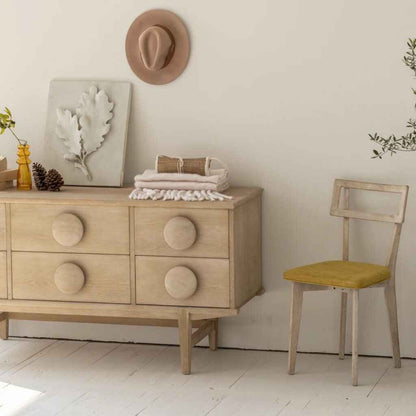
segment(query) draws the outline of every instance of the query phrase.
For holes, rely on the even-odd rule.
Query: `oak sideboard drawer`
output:
[[[62,205],[11,204],[11,228],[12,250],[19,251],[64,252],[87,253],[118,254],[129,254],[129,215],[127,207],[76,206]]]
[[[13,299],[43,300],[60,301],[87,302],[123,303],[130,303],[130,280],[129,255],[103,255],[85,254],[12,252]]]
[[[0,251],[2,251],[6,250],[6,211],[5,204],[0,204]]]
[[[136,304],[143,304],[174,305],[208,307],[229,307],[229,261],[225,259],[212,259],[194,258],[154,257],[136,256]]]
[[[6,252],[0,252],[0,298],[5,299],[7,298],[7,257]]]
[[[173,256],[186,257],[229,258],[228,220],[228,211],[219,209],[185,209],[163,208],[135,208],[135,254],[140,255]]]

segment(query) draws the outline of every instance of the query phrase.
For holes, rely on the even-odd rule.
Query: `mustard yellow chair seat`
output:
[[[388,267],[367,263],[344,261],[326,261],[309,265],[294,268],[284,272],[284,278],[288,280],[303,283],[337,287],[358,289],[368,287],[386,280],[390,278],[390,271]]]

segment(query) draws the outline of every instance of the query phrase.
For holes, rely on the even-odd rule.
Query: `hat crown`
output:
[[[167,10],[155,9],[146,11],[137,17],[131,25],[128,31],[125,44],[127,60],[134,73],[142,80],[150,84],[157,85],[162,85],[171,82],[179,76],[184,70],[188,62],[190,49],[190,43],[189,34],[184,23],[176,14]]]
[[[168,30],[160,26],[150,26],[140,34],[138,41],[138,45],[141,59],[146,69],[153,71],[159,71],[167,65],[171,59],[174,47],[174,41],[172,36],[168,31]]]

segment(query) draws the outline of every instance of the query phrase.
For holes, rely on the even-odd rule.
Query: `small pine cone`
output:
[[[53,192],[60,191],[61,186],[63,186],[64,182],[62,177],[58,171],[54,169],[50,169],[47,173],[45,181],[47,186],[48,190]]]
[[[48,188],[45,181],[47,173],[46,169],[39,163],[35,162],[34,162],[32,167],[33,177],[35,182],[36,188],[40,191],[46,191]]]

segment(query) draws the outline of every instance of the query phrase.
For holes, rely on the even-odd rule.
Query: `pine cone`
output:
[[[45,181],[47,186],[48,190],[53,192],[60,191],[61,186],[63,186],[64,182],[62,177],[58,171],[54,169],[50,169],[47,173]]]
[[[48,188],[45,181],[47,173],[46,169],[39,163],[35,162],[34,162],[32,167],[33,177],[35,182],[36,188],[40,191],[46,191]]]

